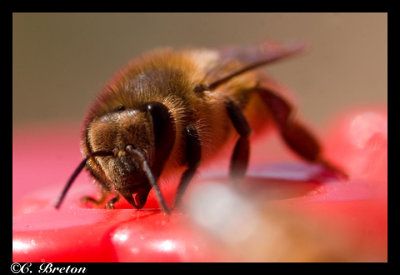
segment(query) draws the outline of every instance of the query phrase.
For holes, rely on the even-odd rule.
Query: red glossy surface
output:
[[[219,170],[226,171],[227,160],[221,161],[204,170],[189,187],[183,210],[176,210],[169,216],[161,212],[152,191],[145,207],[141,210],[133,210],[124,199],[117,203],[115,210],[108,210],[80,204],[79,198],[85,195],[96,195],[96,187],[85,173],[78,177],[60,210],[55,210],[53,206],[68,177],[80,160],[79,145],[79,126],[66,124],[24,127],[14,130],[13,145],[13,260],[20,262],[87,262],[96,261],[119,262],[144,261],[226,261],[269,260],[276,261],[317,260],[314,255],[327,249],[322,260],[387,261],[387,117],[385,109],[365,108],[343,114],[329,126],[322,138],[324,142],[326,154],[331,160],[345,168],[350,177],[346,182],[322,176],[318,167],[300,163],[282,147],[276,137],[262,141],[253,147],[249,178],[240,185],[248,196],[234,197],[236,204],[250,205],[252,210],[244,216],[240,209],[234,205],[225,212],[234,212],[242,224],[251,223],[249,215],[261,220],[254,234],[269,236],[271,232],[266,230],[272,226],[279,232],[273,244],[239,230],[245,241],[229,237],[230,228],[225,229],[202,225],[196,211],[200,208],[192,201],[205,195],[207,205],[200,209],[209,207],[217,209],[225,199],[217,196],[232,189],[227,180],[216,175]],[[169,202],[173,201],[175,186],[173,182],[162,186],[162,191]],[[208,186],[211,181],[227,189],[221,193],[206,193],[211,189],[195,187]],[[285,245],[290,248],[282,251],[279,258],[275,257],[276,243]],[[231,220],[223,212],[217,219],[227,223]],[[340,247],[324,246],[325,242],[334,244]],[[256,246],[248,245],[256,239]],[[298,252],[290,247],[301,248]],[[258,249],[251,258],[252,251]],[[245,256],[239,251],[247,251]],[[311,243],[315,248],[309,250]]]

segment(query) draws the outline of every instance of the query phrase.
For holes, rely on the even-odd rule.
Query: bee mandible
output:
[[[159,178],[175,173],[181,173],[173,208],[179,205],[185,190],[197,171],[200,164],[213,158],[230,139],[235,139],[235,145],[231,156],[229,169],[230,177],[235,181],[244,177],[248,166],[250,151],[250,135],[261,131],[272,122],[289,148],[306,161],[313,163],[319,163],[328,169],[340,173],[339,169],[324,159],[318,139],[294,116],[294,106],[275,89],[269,77],[258,69],[262,66],[278,61],[301,52],[305,48],[303,43],[288,43],[264,42],[254,46],[240,47],[228,47],[217,49],[191,49],[175,50],[168,48],[159,49],[148,53],[130,62],[112,78],[89,109],[83,124],[81,150],[84,158],[70,178],[56,204],[56,208],[59,208],[68,190],[80,172],[86,168],[102,188],[102,198],[98,199],[87,197],[86,199],[98,204],[103,203],[108,193],[112,192],[117,195],[106,203],[106,207],[112,208],[121,195],[137,210],[145,205],[149,192],[153,187],[162,210],[169,214],[172,208],[167,205],[159,187]]]

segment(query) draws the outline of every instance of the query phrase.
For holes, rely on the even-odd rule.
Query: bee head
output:
[[[141,208],[145,203],[150,189],[154,187],[164,210],[168,210],[162,198],[157,182],[164,165],[170,154],[175,142],[175,123],[166,106],[158,102],[150,102],[140,109],[126,109],[120,106],[114,111],[95,118],[87,124],[82,146],[84,158],[69,179],[56,204],[56,208],[59,208],[73,182],[85,166],[97,175],[101,180],[124,196],[128,202],[137,208]],[[132,194],[135,198],[133,201]]]
[[[118,191],[127,191],[134,193],[136,189],[147,185],[147,180],[145,175],[137,158],[128,151],[127,148],[139,150],[151,168],[155,156],[154,129],[151,116],[148,112],[135,109],[126,109],[122,107],[118,107],[114,112],[111,112],[93,120],[88,127],[86,145],[93,152],[102,150],[115,152],[113,156],[101,157],[94,160],[104,173],[108,182],[112,183],[114,188]]]

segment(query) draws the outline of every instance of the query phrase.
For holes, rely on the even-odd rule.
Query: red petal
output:
[[[144,209],[135,211],[124,199],[117,203],[115,210],[108,210],[81,205],[79,198],[86,195],[97,195],[96,187],[86,175],[80,175],[69,193],[60,210],[55,210],[53,206],[67,178],[81,159],[79,152],[79,127],[68,125],[37,126],[14,130],[13,146],[13,260],[23,262],[126,261],[229,261],[234,260],[289,261],[338,260],[385,261],[387,256],[387,117],[385,110],[371,108],[349,112],[338,118],[327,131],[324,140],[325,153],[331,161],[345,169],[351,178],[346,182],[323,177],[320,167],[303,163],[295,159],[280,145],[277,136],[254,145],[248,178],[239,185],[244,194],[236,192],[226,177],[228,158],[201,172],[196,181],[191,184],[184,199],[184,210],[176,210],[169,216],[159,211],[157,201],[152,191]],[[162,185],[162,191],[170,204],[174,199],[176,183]],[[249,231],[253,223],[259,225]],[[217,214],[217,221],[211,218]]]

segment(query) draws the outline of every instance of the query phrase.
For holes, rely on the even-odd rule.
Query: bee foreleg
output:
[[[105,208],[108,209],[114,209],[114,205],[118,200],[119,202],[120,197],[117,193],[117,195],[111,199],[105,204]]]
[[[249,159],[250,151],[250,142],[249,137],[251,133],[251,129],[243,113],[236,103],[229,99],[227,99],[226,104],[226,108],[228,115],[231,120],[234,127],[240,136],[235,146],[233,153],[231,157],[230,168],[230,175],[236,184],[236,180],[241,178],[245,175],[247,168]]]
[[[96,205],[100,205],[103,204],[106,199],[108,192],[108,190],[104,188],[101,188],[101,195],[99,199],[97,199],[91,196],[85,196],[81,198],[81,202],[85,204],[89,202],[90,202]]]
[[[284,98],[272,91],[261,87],[259,87],[253,90],[259,94],[268,108],[271,115],[274,120],[285,143],[298,155],[305,160],[311,162],[321,164],[338,175],[346,177],[346,174],[338,168],[331,164],[322,157],[322,149],[318,140],[311,131],[310,131],[293,116],[293,108]]]
[[[196,128],[192,125],[190,125],[185,128],[186,144],[186,152],[185,159],[186,157],[187,168],[182,175],[178,186],[176,198],[175,200],[174,207],[179,206],[182,197],[190,181],[193,177],[200,163],[201,157],[201,152],[202,152],[200,140]]]

